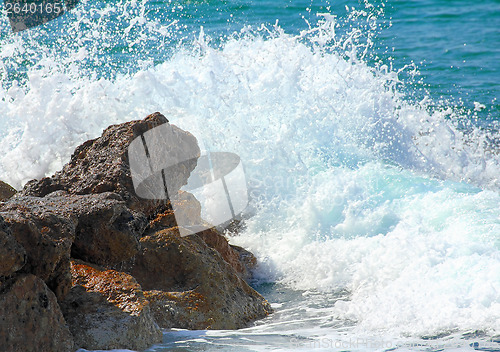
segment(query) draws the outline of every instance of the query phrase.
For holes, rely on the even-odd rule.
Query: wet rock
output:
[[[24,249],[14,238],[11,233],[10,229],[1,216],[0,217],[0,277],[5,277],[10,275],[21,269],[24,265],[26,261],[26,253]]]
[[[10,198],[15,194],[16,194],[16,190],[12,187],[6,183],[2,181],[0,181],[0,201],[4,201]]]
[[[150,300],[153,313],[159,325],[166,328],[174,327],[192,329],[235,329],[245,327],[252,321],[266,316],[272,311],[267,301],[248,285],[221,256],[218,252],[212,249],[197,235],[181,237],[177,228],[172,228],[159,231],[141,238],[141,251],[136,257],[131,273],[142,286],[148,300]]]
[[[248,281],[248,280],[252,279],[252,272],[257,265],[257,260],[255,256],[249,251],[239,246],[234,245],[230,245],[231,249],[238,255],[238,259],[241,264],[243,268],[242,274],[244,278]]]
[[[74,352],[73,338],[66,324],[54,294],[48,288],[43,281],[33,275],[23,274],[13,279],[4,286],[0,295],[0,342],[1,350],[7,352],[36,352],[40,351],[63,352]]]
[[[155,113],[142,120],[125,123],[108,127],[99,138],[88,141],[77,147],[68,164],[53,176],[28,182],[20,193],[23,195],[44,196],[57,190],[64,190],[72,194],[87,194],[109,192],[118,193],[126,202],[129,208],[141,211],[148,216],[157,213],[157,209],[166,201],[162,200],[147,200],[139,198],[136,193],[131,175],[128,148],[131,142],[145,132],[164,124],[174,138],[171,142],[162,143],[160,152],[166,155],[199,155],[200,151],[195,137],[189,133],[169,124],[167,119],[159,113]],[[166,177],[169,178],[169,194],[176,194],[181,186],[186,184],[190,173],[196,167],[196,159],[190,159],[182,163],[178,168],[170,169]],[[150,145],[149,153],[154,153],[154,145]]]
[[[154,320],[150,312],[149,303],[145,298],[139,285],[134,278],[127,274],[112,270],[105,270],[96,266],[87,264],[81,261],[72,261],[71,266],[73,278],[73,287],[61,305],[64,315],[75,338],[75,344],[81,348],[90,349],[115,349],[124,348],[136,350],[141,350],[162,341],[162,332]]]

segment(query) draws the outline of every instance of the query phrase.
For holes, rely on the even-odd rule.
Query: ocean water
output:
[[[273,315],[239,331],[165,331],[164,342],[149,351],[425,351],[500,350],[500,84],[500,2],[493,0],[478,2],[431,0],[409,1],[138,1],[81,2],[75,10],[45,25],[12,35],[5,14],[0,20],[0,178],[18,189],[30,179],[43,177],[61,168],[79,143],[98,136],[107,125],[142,118],[159,110],[173,123],[194,133],[206,150],[236,152],[244,164],[251,199],[244,228],[238,235],[229,234],[231,242],[252,250],[260,261],[254,285],[276,309]]]

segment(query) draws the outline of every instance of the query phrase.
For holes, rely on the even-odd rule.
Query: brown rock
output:
[[[243,267],[243,272],[242,272],[244,279],[248,280],[252,278],[252,272],[255,268],[257,264],[257,260],[255,256],[249,251],[239,246],[234,245],[230,245],[231,248],[238,256],[239,261]]]
[[[194,227],[201,226],[211,226],[203,220],[201,216],[201,205],[194,195],[188,192],[184,191],[180,191],[172,202],[176,210],[175,216],[177,221],[181,224]]]
[[[22,271],[34,274],[43,279],[59,298],[63,298],[71,286],[71,279],[69,262],[70,254],[74,257],[88,260],[100,264],[116,264],[128,259],[137,253],[139,246],[138,238],[146,226],[146,219],[141,215],[135,214],[128,210],[119,196],[109,192],[93,195],[71,195],[59,190],[43,198],[24,196],[16,196],[0,206],[0,213],[10,225],[14,236],[25,248],[28,256],[28,261]]]
[[[177,210],[175,214],[171,209],[161,213],[151,220],[145,233],[151,234],[160,230],[171,228],[177,226],[176,220],[180,218],[182,223],[188,225],[193,229],[201,228],[202,230],[195,233],[202,238],[209,247],[215,249],[227,263],[231,265],[236,272],[242,276],[245,280],[250,279],[251,275],[250,270],[256,265],[256,260],[251,253],[240,247],[230,245],[225,237],[217,230],[205,222],[201,217],[201,207],[199,202],[191,193],[181,191],[176,198],[171,202],[174,202]]]
[[[74,238],[75,230],[75,222],[57,213],[56,208],[46,204],[43,199],[32,197],[28,199],[14,198],[0,205],[0,214],[10,226],[12,234],[16,241],[24,247],[27,257],[26,263],[21,272],[34,274],[44,281],[55,294],[61,299],[71,287],[71,280],[69,266],[70,249]]]
[[[189,133],[169,124],[167,119],[159,113],[155,113],[141,120],[108,127],[99,138],[88,141],[76,148],[69,163],[65,165],[61,171],[50,177],[28,182],[20,193],[24,195],[43,196],[57,190],[64,190],[72,194],[86,194],[108,192],[118,193],[132,210],[140,210],[148,216],[157,213],[157,208],[164,204],[165,200],[144,200],[137,196],[133,184],[129,162],[128,148],[131,142],[145,132],[158,126],[165,124],[175,137],[175,141],[167,144],[162,144],[160,152],[170,155],[186,154],[189,148],[189,155],[199,155],[200,151],[195,137]],[[170,180],[168,193],[175,194],[184,183],[186,183],[190,173],[196,167],[196,159],[191,159],[174,169],[170,169],[166,176]],[[154,153],[154,145],[150,147],[149,153]]]
[[[28,274],[19,276],[4,287],[0,295],[0,342],[1,350],[5,352],[26,352],[33,351],[70,352],[74,351],[73,344],[73,338],[66,324],[54,294],[47,287],[43,281],[33,275]]]
[[[235,329],[247,326],[249,322],[266,316],[272,311],[267,301],[238,276],[232,267],[222,258],[218,252],[208,247],[202,239],[196,235],[181,237],[177,229],[171,228],[141,238],[142,251],[137,255],[131,273],[144,288],[146,297],[150,300],[154,316],[160,326],[168,328],[172,327],[192,329]]]
[[[23,267],[26,261],[26,253],[24,249],[12,236],[10,229],[1,216],[0,217],[0,277],[9,276]]]
[[[226,238],[222,235],[214,228],[211,228],[198,233],[196,235],[200,236],[209,247],[215,249],[230,266],[245,279],[249,278],[250,274],[240,260],[239,253],[234,250],[232,246],[230,246]]]
[[[111,270],[104,270],[96,266],[89,265],[80,261],[72,261],[71,266],[74,285],[61,306],[65,317],[74,336],[76,345],[86,349],[112,349],[125,348],[137,350],[143,350],[151,345],[162,341],[162,332],[154,320],[150,312],[149,303],[145,298],[139,285],[134,278],[127,274]]]
[[[137,252],[139,248],[138,240],[145,228],[147,223],[146,218],[140,214],[132,212],[126,207],[125,203],[117,194],[109,192],[87,195],[70,195],[58,190],[44,198],[47,205],[55,207],[58,213],[74,220],[75,224],[75,237],[71,251],[71,257],[102,265],[114,265],[133,257]]]
[[[0,181],[0,201],[4,201],[10,198],[17,192],[14,188],[2,181]]]

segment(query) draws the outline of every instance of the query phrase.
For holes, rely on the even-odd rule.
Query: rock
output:
[[[4,201],[10,198],[15,194],[16,194],[16,190],[14,188],[2,181],[0,181],[0,201]]]
[[[159,326],[193,329],[235,329],[244,327],[254,320],[265,317],[272,311],[267,301],[245,282],[255,258],[242,248],[231,246],[221,234],[202,219],[200,204],[191,193],[178,191],[196,166],[200,151],[194,136],[170,124],[162,114],[155,113],[145,119],[108,127],[100,137],[79,146],[63,169],[50,177],[28,183],[23,190],[4,202],[0,202],[0,216],[5,219],[5,224],[0,220],[0,308],[6,298],[11,307],[5,314],[4,321],[15,321],[14,313],[31,297],[20,295],[10,288],[27,286],[18,279],[29,277],[35,283],[26,288],[26,293],[52,290],[57,298],[78,347],[89,349],[106,349],[123,348],[141,350],[161,341],[162,335]],[[33,335],[43,331],[46,319],[42,313],[41,327],[28,325]],[[54,331],[63,328],[66,322],[52,322]],[[15,332],[1,332],[10,339]],[[42,341],[41,350],[57,350],[57,348],[46,348]],[[45,306],[45,296],[37,295]],[[70,256],[76,259],[70,265]]]
[[[34,274],[43,279],[56,294],[58,298],[62,298],[71,286],[71,279],[69,261],[70,255],[79,259],[84,259],[98,264],[109,265],[117,264],[134,256],[139,248],[138,239],[146,227],[147,221],[143,216],[130,211],[118,195],[109,192],[93,195],[71,195],[58,190],[45,197],[16,196],[0,206],[0,213],[11,226],[14,237],[25,247],[28,257],[24,272]]]
[[[126,202],[129,208],[140,211],[147,215],[156,214],[158,208],[166,202],[162,200],[146,200],[137,196],[131,175],[128,148],[132,141],[147,131],[164,124],[166,129],[173,135],[175,140],[161,144],[161,150],[155,151],[155,145],[148,145],[150,154],[158,152],[164,155],[182,155],[186,154],[199,156],[200,151],[195,137],[173,125],[169,124],[167,119],[159,113],[154,113],[143,120],[130,122],[108,127],[99,138],[88,141],[77,147],[68,164],[53,176],[28,182],[20,193],[23,195],[44,196],[57,190],[64,190],[72,194],[87,194],[109,192],[118,193]],[[176,194],[182,185],[186,184],[190,173],[196,167],[196,158],[190,158],[174,169],[170,169],[166,176],[171,187],[167,191],[171,194]],[[148,165],[147,160],[143,160]]]
[[[165,210],[156,214],[150,221],[144,233],[153,233],[159,230],[175,227],[178,221],[186,225],[190,225],[193,227],[206,226],[206,222],[201,217],[201,206],[197,199],[191,193],[183,191],[179,191],[175,198],[167,203]],[[175,214],[170,203],[171,201],[177,210]]]
[[[0,217],[0,277],[5,277],[10,275],[21,269],[24,265],[26,261],[26,253],[24,249],[13,237],[11,233],[10,229],[1,216]]]
[[[19,276],[4,287],[0,295],[0,344],[2,351],[9,352],[49,351],[54,352],[74,352],[73,338],[66,324],[54,294],[48,288],[43,281],[33,275],[24,274]]]
[[[218,252],[208,247],[204,241],[197,235],[181,237],[177,228],[172,228],[159,231],[141,238],[142,251],[136,256],[131,273],[143,288],[146,298],[150,300],[153,313],[159,325],[166,328],[173,327],[191,329],[235,329],[245,327],[252,321],[267,316],[272,310],[267,301],[248,285],[221,256]]]
[[[81,261],[72,261],[71,266],[74,286],[61,304],[65,317],[74,336],[76,346],[87,349],[119,349],[124,348],[138,350],[143,350],[151,345],[162,341],[162,332],[154,320],[150,312],[149,303],[145,298],[139,285],[134,278],[127,274],[111,270],[106,270],[85,263]]]
[[[226,238],[222,235],[214,228],[211,228],[200,232],[196,234],[202,238],[207,245],[211,248],[215,249],[230,266],[245,279],[247,279],[250,277],[250,273],[240,260],[240,256],[238,252],[234,250],[232,246],[230,246]]]
[[[40,198],[24,198],[14,198],[0,205],[0,214],[9,225],[13,236],[19,244],[23,246],[27,256],[26,264],[22,267],[22,272],[34,274],[45,282],[58,298],[63,298],[71,286],[71,278],[69,268],[70,248],[75,236],[75,221],[57,213],[57,209],[46,203]]]
[[[177,223],[182,224],[185,226],[189,226],[194,228],[199,227],[205,228],[208,226],[212,227],[204,221],[201,216],[201,205],[194,195],[188,192],[184,191],[180,191],[177,195],[172,201],[173,208],[177,209],[175,213]]]
[[[197,199],[190,192],[180,192],[174,201],[177,210],[175,214],[171,209],[159,214],[153,219],[149,223],[146,234],[151,234],[160,230],[171,228],[177,226],[176,218],[182,223],[188,225],[193,229],[199,228],[203,230],[195,233],[202,238],[209,247],[215,249],[222,257],[230,265],[246,280],[251,278],[250,269],[256,266],[251,264],[252,258],[256,262],[255,257],[249,252],[240,247],[234,247],[230,245],[225,237],[217,230],[206,223],[201,216],[201,206]]]
[[[124,261],[134,256],[139,248],[138,240],[146,227],[147,221],[143,215],[130,211],[119,195],[109,192],[87,195],[72,195],[59,191],[48,195],[44,198],[47,205],[54,207],[58,213],[74,220],[75,224],[75,237],[71,251],[71,257],[102,265],[113,265]]]
[[[247,281],[252,279],[252,272],[257,265],[257,260],[255,256],[249,251],[241,247],[234,245],[230,245],[231,249],[238,255],[238,259],[243,267],[242,275]]]

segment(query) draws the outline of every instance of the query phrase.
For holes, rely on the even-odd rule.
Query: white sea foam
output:
[[[3,87],[0,108],[4,128],[0,142],[0,178],[19,188],[30,179],[43,177],[61,168],[79,142],[98,136],[107,125],[142,118],[154,111],[162,111],[171,122],[194,133],[208,150],[238,153],[245,165],[254,217],[247,221],[247,230],[231,240],[256,252],[261,262],[259,273],[264,280],[277,280],[288,287],[313,292],[348,291],[348,299],[332,301],[320,312],[326,318],[354,321],[357,331],[385,331],[390,334],[430,335],[446,331],[484,330],[492,334],[500,332],[500,194],[500,158],[487,145],[487,132],[456,127],[459,117],[451,108],[431,111],[426,102],[410,104],[399,90],[398,73],[384,67],[372,68],[353,54],[352,36],[335,37],[334,17],[326,15],[320,23],[298,36],[287,35],[277,27],[268,35],[250,30],[226,42],[222,48],[214,49],[202,34],[193,47],[179,48],[169,60],[133,74],[95,80],[93,74],[81,74],[66,63],[58,65],[57,57],[48,57],[45,63],[29,69],[26,85]],[[25,48],[22,39],[9,40],[2,47],[2,55]],[[82,58],[80,50],[68,56]]]

